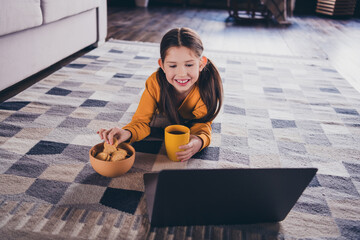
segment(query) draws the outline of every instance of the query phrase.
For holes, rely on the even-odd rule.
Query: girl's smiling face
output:
[[[191,90],[194,85],[198,80],[200,71],[203,69],[207,62],[206,57],[199,58],[188,48],[182,46],[180,47],[172,47],[167,50],[166,55],[164,62],[159,58],[159,64],[166,76],[167,81],[171,84],[182,97],[186,97]]]

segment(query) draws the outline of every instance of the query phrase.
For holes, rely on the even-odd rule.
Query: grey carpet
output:
[[[326,60],[209,51],[205,54],[216,63],[223,77],[225,96],[223,109],[213,124],[213,140],[209,147],[185,163],[172,162],[167,159],[162,140],[154,129],[154,135],[134,145],[137,154],[134,166],[126,175],[112,179],[103,177],[94,172],[89,162],[88,153],[90,147],[100,142],[96,132],[100,127],[122,126],[130,121],[143,90],[146,77],[156,70],[159,53],[158,45],[113,40],[83,56],[14,97],[0,104],[0,236],[7,239],[219,239],[357,239],[360,235],[360,95]],[[315,167],[319,169],[318,173],[285,220],[279,223],[229,226],[197,226],[158,228],[150,228],[144,198],[143,173],[171,168],[245,168],[298,167]]]

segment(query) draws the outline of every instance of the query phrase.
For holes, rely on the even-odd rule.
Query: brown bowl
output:
[[[133,165],[134,164],[135,156],[135,149],[129,144],[125,143],[121,143],[117,146],[119,147],[126,150],[130,156],[130,157],[126,158],[123,160],[113,162],[100,160],[94,157],[94,153],[102,152],[103,150],[103,143],[99,143],[91,148],[89,152],[89,156],[91,165],[96,172],[106,177],[117,177],[129,171]]]

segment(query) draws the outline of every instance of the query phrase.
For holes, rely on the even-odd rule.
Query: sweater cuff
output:
[[[131,135],[130,139],[126,141],[127,143],[132,144],[132,143],[136,142],[137,137],[135,129],[134,129],[130,127],[123,127],[122,129],[130,131]]]
[[[200,150],[199,149],[199,153],[201,151],[208,146],[209,146],[210,142],[210,141],[209,137],[205,134],[201,134],[199,135],[195,135],[198,137],[202,140],[203,144]]]

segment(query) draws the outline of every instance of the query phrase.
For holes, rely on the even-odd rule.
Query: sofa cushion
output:
[[[95,8],[99,6],[101,0],[41,0],[41,6],[43,13],[43,19],[44,23],[49,23],[70,16],[89,10]]]
[[[43,18],[40,5],[40,0],[0,0],[0,36],[3,35],[14,32],[41,25],[43,21]]]

